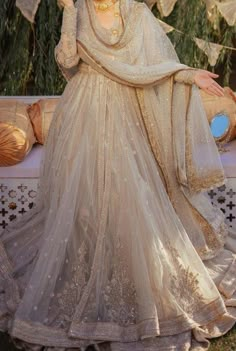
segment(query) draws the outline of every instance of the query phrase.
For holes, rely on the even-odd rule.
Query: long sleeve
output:
[[[198,70],[198,69],[193,68],[193,69],[189,70],[191,69],[185,70],[181,70],[174,74],[174,81],[187,84],[193,84],[194,82],[194,78]]]
[[[80,58],[77,51],[76,33],[77,25],[77,13],[78,9],[74,6],[65,6],[63,12],[62,24],[61,29],[61,35],[59,43],[56,46],[54,50],[55,58],[62,73],[68,81],[74,74]]]

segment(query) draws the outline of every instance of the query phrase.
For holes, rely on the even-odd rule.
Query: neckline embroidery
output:
[[[120,20],[122,23],[122,19],[120,13],[119,4],[119,0],[114,4],[114,13],[118,15],[116,15],[115,14],[114,19],[111,26],[108,28],[102,25],[102,24],[97,14],[96,15],[96,11],[94,11],[95,16],[93,17],[96,17],[96,21],[99,23],[100,27],[101,27],[106,30],[111,31],[118,28],[120,25]]]

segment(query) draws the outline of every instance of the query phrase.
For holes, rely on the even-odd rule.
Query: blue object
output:
[[[215,115],[211,121],[210,125],[211,131],[215,139],[221,138],[226,135],[229,129],[230,125],[230,121],[229,117],[225,114],[224,113],[220,113],[220,114]]]

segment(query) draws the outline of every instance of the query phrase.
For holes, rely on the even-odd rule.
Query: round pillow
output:
[[[31,123],[27,111],[28,104],[14,99],[6,99],[0,99],[0,166],[9,166],[14,165],[22,161],[30,151],[33,145],[36,141]]]
[[[56,106],[59,100],[59,96],[54,98],[47,98],[41,99],[34,103],[28,107],[28,112],[34,131],[34,133],[36,137],[38,143],[43,144],[45,143],[48,133],[49,129]]]
[[[228,87],[224,88],[225,95],[221,97],[214,95],[207,94],[207,93],[200,89],[200,91],[207,117],[211,127],[214,137],[217,142],[225,143],[232,140],[236,137],[236,97],[233,91]]]

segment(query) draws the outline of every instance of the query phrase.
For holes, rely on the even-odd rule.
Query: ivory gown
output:
[[[111,30],[103,28],[96,17],[92,0],[78,0],[75,7],[64,8],[61,39],[55,50],[56,60],[68,82],[56,108],[50,128],[40,169],[40,188],[35,207],[0,232],[0,329],[10,333],[15,342],[28,350],[83,350],[92,343],[97,350],[128,351],[206,350],[209,346],[208,338],[224,335],[236,322],[236,233],[225,226],[222,212],[212,205],[204,191],[225,181],[219,156],[202,107],[197,86],[193,84],[195,70],[179,63],[172,45],[146,5],[132,0],[122,0],[116,5],[122,16],[117,16]],[[127,30],[118,42],[117,36],[125,25]]]

